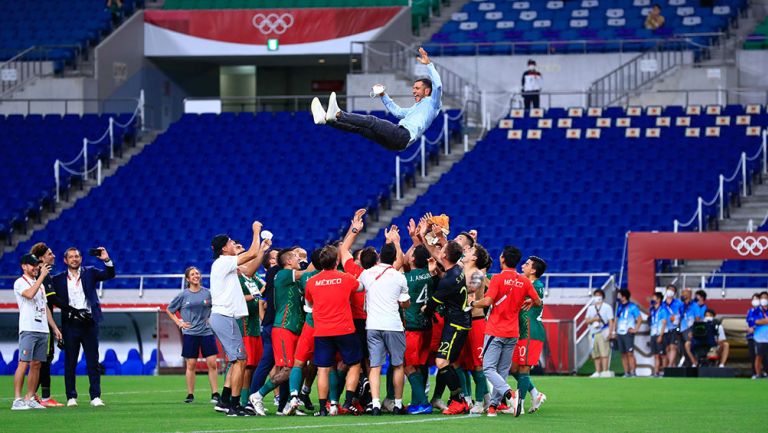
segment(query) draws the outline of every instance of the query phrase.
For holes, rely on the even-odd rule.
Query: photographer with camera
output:
[[[76,370],[81,344],[84,351],[90,386],[89,391],[92,407],[105,406],[101,398],[98,338],[98,326],[103,317],[97,292],[97,283],[114,278],[115,269],[106,249],[102,247],[90,249],[89,254],[104,262],[105,266],[104,270],[89,266],[82,266],[82,255],[76,247],[70,247],[64,253],[64,261],[67,266],[67,270],[54,276],[53,281],[54,289],[61,302],[69,306],[69,311],[62,311],[62,328],[65,350],[65,384],[68,407],[77,406]]]

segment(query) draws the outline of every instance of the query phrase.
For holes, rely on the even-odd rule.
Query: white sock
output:
[[[398,408],[402,408],[403,406],[403,404],[402,399],[395,399],[394,402],[395,407]]]
[[[311,388],[305,385],[303,387],[302,385],[301,393],[304,394],[309,394],[311,392]]]
[[[539,392],[535,387],[530,391],[531,396],[532,396],[533,400],[534,399],[538,398]]]
[[[263,400],[263,396],[257,391],[255,394],[255,399],[259,400]]]
[[[373,398],[372,401],[372,407],[381,409],[381,406],[380,399],[378,398]]]
[[[464,398],[467,404],[472,405],[472,400],[471,396],[465,396]]]

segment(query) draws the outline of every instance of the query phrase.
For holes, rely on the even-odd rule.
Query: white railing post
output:
[[[719,220],[723,221],[724,217],[724,175],[720,174],[722,175],[719,175],[719,187],[718,191],[719,197]]]
[[[401,200],[401,189],[400,168],[400,157],[398,154],[395,159],[395,165],[396,187],[396,196],[397,200]]]
[[[482,126],[485,127],[486,123],[486,98],[485,93],[481,90],[479,91],[480,95],[481,117]]]
[[[97,162],[97,171],[96,169],[97,175],[97,185],[99,185],[100,187],[102,180],[102,163],[100,159]]]
[[[145,100],[144,91],[143,88],[140,92],[139,103],[139,113],[141,121],[141,131],[143,132],[146,130],[145,125]]]
[[[673,232],[676,233],[678,232],[679,226],[679,222],[676,218],[674,221],[673,228]]]
[[[421,157],[421,177],[424,178],[426,177],[426,139],[422,134],[420,147]]]
[[[463,139],[464,153],[468,152],[468,135],[466,134],[464,134]]]
[[[85,138],[83,138],[83,154],[84,164],[83,175],[84,179],[88,179],[88,148],[87,150],[88,140]]]
[[[59,166],[60,162],[57,158],[54,163],[54,175],[55,179],[56,195],[56,202],[58,203],[60,200],[60,168]]]
[[[742,196],[745,197],[747,196],[747,184],[746,163],[746,152],[742,152],[741,157],[742,180]]]
[[[697,208],[698,230],[700,232],[704,231],[703,230],[703,214],[702,210],[703,204],[703,200],[701,196],[699,196],[697,200],[698,203]]]
[[[768,174],[768,129],[764,129],[762,139],[762,170],[763,174]]]
[[[110,116],[109,121],[109,129],[110,149],[110,160],[114,158],[114,118]]]
[[[449,117],[447,113],[444,113],[443,118],[444,122],[443,127],[444,143],[445,151],[445,155],[449,155],[450,150],[449,147],[449,138],[448,134],[449,126],[448,128],[449,121]]]

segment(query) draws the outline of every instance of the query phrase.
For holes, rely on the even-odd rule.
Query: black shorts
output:
[[[679,345],[681,340],[680,341],[681,333],[676,330],[672,330],[667,332],[664,334],[664,342],[665,346],[675,345]]]
[[[314,361],[317,367],[333,367],[336,363],[336,353],[340,353],[343,363],[349,366],[359,364],[362,358],[360,345],[356,333],[337,336],[328,336],[314,337]]]
[[[215,336],[213,335],[199,336],[183,334],[182,357],[188,359],[197,359],[202,353],[202,357],[206,358],[218,354],[218,349]]]
[[[617,344],[617,348],[622,354],[626,353],[630,353],[634,352],[634,343],[635,335],[630,333],[622,335],[616,335]]]
[[[747,341],[748,348],[749,358],[752,364],[754,364],[754,359],[756,355],[756,343],[755,343],[753,338],[748,338]]]
[[[667,346],[666,341],[666,333],[662,338],[662,342],[658,344],[657,336],[650,336],[651,350],[652,355],[665,355]]]
[[[469,329],[446,322],[443,328],[440,341],[437,352],[436,358],[446,359],[451,363],[455,362],[459,357],[469,333]]]
[[[768,343],[763,343],[755,342],[757,355],[762,357],[765,359],[768,355]]]

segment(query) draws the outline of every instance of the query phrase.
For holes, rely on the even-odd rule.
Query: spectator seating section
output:
[[[492,270],[499,270],[497,258],[505,244],[519,245],[525,255],[535,254],[549,261],[549,272],[618,272],[621,265],[624,236],[627,231],[671,230],[674,218],[687,219],[693,213],[698,195],[709,200],[717,189],[719,173],[731,175],[743,150],[752,156],[761,144],[761,131],[768,123],[768,113],[760,106],[730,106],[668,107],[585,109],[514,110],[467,155],[393,222],[404,230],[409,218],[417,219],[426,212],[450,215],[451,238],[464,230],[477,229],[480,244],[488,248],[495,262]],[[558,279],[551,282],[566,287],[583,284],[583,280]],[[368,244],[380,248],[384,240],[381,232]],[[731,193],[740,187],[734,182],[726,192]],[[403,249],[410,247],[410,240],[404,240]],[[715,215],[712,207],[707,215]],[[758,169],[750,163],[749,170]]]
[[[247,246],[250,242],[250,223],[257,218],[274,233],[276,246],[299,244],[310,250],[338,237],[356,208],[366,207],[375,212],[381,200],[388,199],[394,182],[394,154],[357,135],[339,131],[330,127],[314,125],[309,112],[261,112],[258,113],[187,114],[113,175],[27,241],[22,243],[2,262],[0,274],[12,275],[18,272],[18,256],[42,239],[58,254],[74,244],[83,251],[98,245],[107,246],[120,274],[155,274],[182,273],[187,266],[195,265],[207,272],[211,261],[210,240],[216,233],[227,232]],[[137,280],[116,280],[106,282],[104,288],[137,286]],[[427,135],[434,140],[442,127],[442,121],[436,121]],[[155,287],[178,287],[178,279],[169,279]]]
[[[104,357],[100,362],[104,375],[153,375],[157,367],[157,349],[153,349],[147,362],[142,362],[141,356],[137,349],[131,349],[128,353],[125,361],[121,362],[114,349],[110,348],[105,351]],[[10,352],[5,354],[0,353],[0,375],[13,375],[18,365],[18,348],[13,353],[11,360],[6,364],[4,357],[10,355]],[[51,364],[51,375],[64,375],[64,351],[58,351],[58,357],[56,361]],[[81,351],[80,357],[76,369],[76,375],[83,376],[87,375],[87,370],[83,352]]]
[[[744,49],[755,50],[760,49],[764,49],[768,48],[768,17],[762,21],[748,37],[744,44]]]
[[[50,46],[50,50],[36,54],[39,58],[27,56],[26,60],[52,60],[58,62],[72,60],[76,53],[75,46],[84,49],[98,42],[102,36],[111,31],[111,14],[105,7],[106,2],[102,0],[80,0],[73,2],[54,0],[22,1],[0,0],[0,61],[10,59],[20,52],[33,46]],[[125,14],[130,15],[138,5],[142,5],[144,1],[123,0]]]
[[[81,152],[83,138],[97,140],[108,128],[110,116],[119,122],[126,123],[131,114],[86,114],[82,116],[76,115],[45,115],[31,114],[26,116],[20,115],[0,116],[0,160],[7,162],[0,175],[0,190],[4,191],[0,198],[0,236],[7,237],[15,224],[22,222],[29,216],[39,211],[42,205],[53,200],[55,196],[55,181],[53,171],[53,166],[56,159],[66,162],[70,161]],[[89,145],[89,159],[93,161],[102,156],[109,157],[109,141],[106,139],[99,143]],[[114,133],[115,143],[120,144],[127,134],[133,134],[133,128],[124,130],[115,126]],[[71,177],[66,171],[61,170],[61,184],[66,186]],[[82,159],[80,165],[71,168],[82,172]]]
[[[335,8],[346,7],[371,7],[404,6],[411,4],[413,30],[418,33],[419,28],[423,25],[429,25],[430,19],[433,15],[440,15],[441,8],[443,3],[449,3],[449,0],[392,0],[166,0],[163,9],[255,9],[282,8],[331,7]]]
[[[460,12],[456,12],[431,39],[428,50],[432,55],[471,55],[477,52],[486,55],[531,54],[587,52],[643,51],[656,46],[654,40],[680,34],[719,32],[727,28],[729,24],[747,4],[747,0],[716,0],[714,8],[700,7],[698,0],[580,0],[571,1],[553,0],[487,0],[474,0],[465,4]],[[667,23],[655,32],[644,28],[645,17],[655,2],[660,4]],[[692,38],[693,44],[685,48],[695,48],[696,44],[708,45],[711,37],[698,36]],[[488,43],[477,47],[471,44]],[[441,44],[466,44],[462,45],[445,45]],[[535,44],[529,42],[545,42]]]

